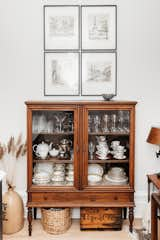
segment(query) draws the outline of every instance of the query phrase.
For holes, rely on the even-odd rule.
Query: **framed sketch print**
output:
[[[44,95],[48,96],[59,95],[79,95],[79,53],[73,53],[75,52],[70,53],[66,52],[46,52],[44,56],[44,65],[45,69],[44,70]]]
[[[108,49],[116,49],[117,42],[116,38],[117,32],[117,10],[116,5],[90,5],[86,6],[82,6],[82,49],[100,49],[104,50]]]
[[[67,5],[47,5],[45,6],[44,7],[44,50],[48,50],[77,49],[79,48],[79,18],[79,6],[73,5],[75,6]]]
[[[86,95],[95,96],[101,95],[105,93],[110,94],[116,94],[117,89],[116,70],[116,53],[108,52],[109,53],[93,52],[83,52],[82,55],[82,82],[81,87],[82,95],[84,96]]]

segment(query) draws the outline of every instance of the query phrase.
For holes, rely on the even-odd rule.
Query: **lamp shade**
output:
[[[148,136],[147,141],[149,143],[153,144],[160,145],[160,126],[159,128],[157,127],[152,127]]]

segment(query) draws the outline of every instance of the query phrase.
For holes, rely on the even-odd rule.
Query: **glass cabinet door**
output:
[[[74,186],[74,111],[70,111],[46,110],[44,111],[40,110],[38,111],[32,111],[32,156],[33,168],[32,183],[33,185],[62,186]]]
[[[102,186],[119,185],[124,186],[128,185],[129,181],[129,155],[130,151],[129,147],[130,145],[129,141],[130,131],[130,111],[126,110],[89,110],[88,113],[88,186]]]

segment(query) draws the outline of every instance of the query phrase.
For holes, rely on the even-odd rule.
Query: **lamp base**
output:
[[[159,158],[160,156],[160,149],[157,153],[156,151],[156,157]]]

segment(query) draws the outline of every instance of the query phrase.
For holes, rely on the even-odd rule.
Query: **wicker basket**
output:
[[[70,208],[42,208],[41,210],[42,216],[41,220],[43,228],[45,231],[51,234],[61,234],[67,231],[71,225],[71,213]]]

